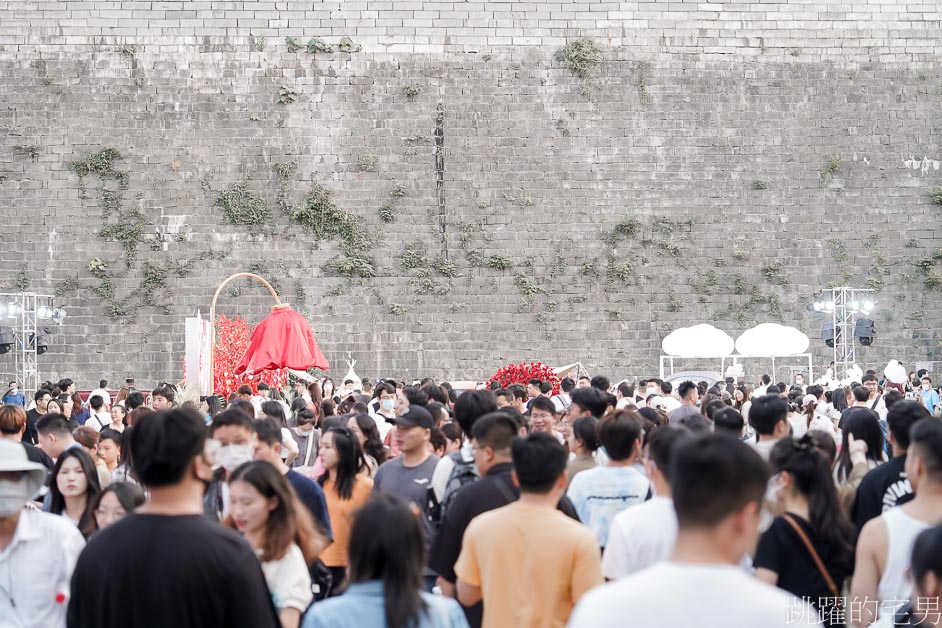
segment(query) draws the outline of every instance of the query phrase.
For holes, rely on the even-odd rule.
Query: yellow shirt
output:
[[[324,493],[334,539],[333,543],[320,553],[319,557],[327,567],[348,566],[348,546],[353,520],[353,513],[368,501],[373,485],[373,480],[362,475],[357,475],[352,491],[351,499],[345,500],[340,498],[332,482],[328,479],[323,486]]]
[[[466,584],[482,588],[483,608],[482,628],[564,628],[575,604],[586,591],[603,583],[599,548],[594,533],[587,527],[554,509],[516,502],[480,515],[472,520],[464,534],[461,552],[455,566],[456,576]]]

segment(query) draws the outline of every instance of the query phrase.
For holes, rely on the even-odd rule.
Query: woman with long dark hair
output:
[[[80,425],[84,425],[85,421],[88,420],[91,415],[90,409],[84,405],[80,393],[76,392],[70,396],[72,403],[72,413],[70,418],[74,420]]]
[[[386,493],[381,493],[368,502],[355,516],[350,538],[349,557],[349,586],[341,596],[317,603],[305,618],[302,628],[361,628],[367,626],[374,628],[469,628],[464,613],[455,600],[422,592],[426,553],[422,529],[416,515],[404,500]]]
[[[74,523],[86,539],[96,528],[94,513],[94,507],[101,490],[98,474],[92,459],[82,448],[70,447],[64,451],[57,460],[49,479],[49,512],[65,517]]]
[[[771,508],[782,512],[760,538],[754,560],[757,577],[791,593],[800,599],[809,599],[823,617],[842,619],[830,606],[841,596],[844,580],[852,574],[854,562],[853,528],[838,504],[837,493],[826,458],[813,444],[813,437],[805,436],[800,439],[786,438],[779,441],[770,452],[769,465],[774,475],[770,481],[767,496]],[[826,625],[844,625],[842,620]]]
[[[358,440],[351,430],[345,427],[333,427],[322,435],[319,456],[325,471],[317,480],[323,489],[335,542],[323,551],[320,558],[332,573],[332,591],[340,589],[345,579],[348,562],[347,548],[354,512],[368,501],[374,482],[359,472],[364,463],[362,451]]]
[[[734,407],[739,411],[748,426],[748,415],[752,405],[751,396],[748,390],[745,386],[740,386],[734,390],[733,398],[734,400]]]
[[[886,461],[883,448],[884,437],[879,422],[879,417],[876,412],[868,408],[852,407],[844,412],[842,447],[834,465],[833,476],[838,488],[839,501],[845,513],[850,517],[856,496],[857,489],[868,472]]]
[[[274,466],[265,461],[250,461],[237,467],[230,478],[230,514],[224,523],[242,534],[259,556],[264,574],[283,628],[297,628],[301,618],[313,599],[309,569],[324,546],[324,540],[318,533],[310,513],[299,500],[288,481]]]
[[[364,413],[349,418],[346,426],[351,430],[358,440],[364,455],[365,464],[359,471],[372,479],[378,467],[386,461],[387,454],[375,421],[372,417]]]

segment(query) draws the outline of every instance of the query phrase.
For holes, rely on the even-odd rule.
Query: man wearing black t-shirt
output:
[[[278,628],[280,624],[257,557],[246,541],[234,531],[223,527],[203,516],[203,485],[212,478],[211,463],[205,453],[206,427],[198,413],[185,409],[173,409],[143,416],[130,431],[130,447],[134,454],[134,466],[142,485],[149,491],[150,499],[141,509],[94,535],[79,558],[73,574],[67,617],[68,628],[170,627],[177,628]]]
[[[34,396],[36,407],[26,412],[26,432],[24,433],[23,442],[34,446],[38,445],[38,433],[36,428],[36,424],[41,417],[46,413],[48,403],[52,398],[50,391],[44,388],[37,391]]]
[[[884,511],[910,501],[914,495],[912,487],[904,469],[906,455],[910,442],[910,430],[915,423],[931,416],[923,405],[914,401],[900,401],[892,405],[887,416],[889,431],[889,439],[893,449],[893,457],[890,461],[875,468],[865,475],[857,491],[852,513],[852,518],[858,533],[868,521],[880,516]]]

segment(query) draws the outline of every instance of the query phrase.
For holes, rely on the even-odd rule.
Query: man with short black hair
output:
[[[501,628],[508,626],[564,626],[572,609],[585,592],[602,583],[599,551],[595,536],[589,529],[562,514],[557,507],[566,487],[567,452],[554,437],[544,433],[535,433],[512,441],[511,450],[514,469],[513,474],[520,488],[520,498],[508,505],[479,515],[470,521],[463,538],[460,554],[454,567],[458,600],[466,607],[484,601],[483,628]]]
[[[266,418],[254,421],[254,427],[257,438],[257,443],[254,456],[255,460],[263,460],[269,462],[288,480],[299,499],[307,508],[327,539],[334,540],[325,497],[323,490],[319,484],[288,467],[282,457],[282,436],[281,427],[274,419]]]
[[[253,459],[258,441],[252,417],[244,411],[231,406],[213,417],[210,427],[211,448],[215,447],[212,453],[215,462],[219,467],[214,473],[212,479],[205,492],[204,499],[204,512],[212,520],[223,521],[229,513],[229,495],[228,478],[238,466]]]
[[[60,390],[61,394],[66,394],[70,396],[75,392],[75,388],[73,380],[68,378],[63,378],[58,382],[57,386]]]
[[[101,397],[103,401],[103,407],[106,412],[110,410],[112,403],[111,393],[107,389],[108,381],[102,378],[99,382],[99,387],[89,393],[88,400],[97,395]]]
[[[609,526],[613,518],[622,510],[641,503],[649,496],[650,482],[635,466],[640,456],[643,431],[641,417],[631,410],[623,410],[607,416],[599,422],[597,430],[600,442],[609,458],[608,464],[581,471],[572,478],[566,494],[572,502],[581,521],[591,528],[596,535],[599,546],[604,548],[608,537]]]
[[[790,427],[787,419],[788,415],[788,402],[778,394],[768,394],[757,398],[753,398],[749,414],[749,423],[757,432],[758,441],[754,443],[749,443],[757,452],[763,460],[768,461],[772,449],[779,440],[789,435]]]
[[[35,407],[26,412],[27,421],[26,426],[26,431],[24,435],[23,441],[32,445],[38,446],[38,432],[36,426],[39,419],[46,414],[48,402],[52,400],[51,390],[45,388],[40,388],[34,395]]]
[[[39,447],[55,462],[65,450],[74,447],[81,447],[74,439],[69,422],[65,415],[57,413],[43,415],[37,423]]]
[[[640,626],[696,626],[703,628],[734,626],[770,628],[800,625],[819,625],[817,614],[805,603],[777,588],[762,582],[741,568],[740,561],[757,543],[762,503],[769,476],[768,467],[750,447],[727,435],[705,434],[685,441],[677,447],[670,465],[672,495],[678,523],[678,533],[671,559],[588,593],[574,612],[568,628],[614,628],[628,624]]]
[[[690,381],[683,381],[678,386],[677,391],[681,401],[681,405],[668,413],[670,424],[677,424],[685,417],[695,414],[700,414],[699,404],[700,396],[699,390],[696,384]]]
[[[156,411],[169,409],[174,406],[175,392],[168,386],[160,386],[151,393],[151,403],[152,409]]]
[[[892,615],[912,595],[912,584],[909,573],[913,545],[920,532],[942,523],[942,421],[917,419],[911,428],[905,463],[906,477],[915,495],[898,507],[884,509],[882,515],[866,523],[861,531],[857,546],[856,564],[851,592],[853,600],[863,600],[863,614],[858,626],[867,626],[879,616]],[[895,404],[893,409],[902,403],[918,405],[924,410],[918,402],[908,401]]]
[[[515,383],[507,386],[507,391],[513,396],[510,400],[510,405],[523,415],[527,412],[528,393],[526,388],[520,384]]]
[[[672,394],[673,390],[673,386],[671,382],[667,381],[661,381],[659,384],[660,395],[663,401],[665,411],[669,414],[681,407],[681,402]]]
[[[616,409],[623,409],[627,407],[636,405],[634,397],[634,384],[627,381],[622,381],[617,386],[615,395],[616,397]]]
[[[763,374],[760,379],[761,385],[756,388],[752,396],[754,398],[758,397],[763,396],[769,393],[768,389],[771,383],[771,377],[767,374]]]
[[[512,405],[511,403],[513,395],[507,389],[503,388],[499,388],[493,391],[495,396],[498,408],[502,408],[507,407]]]
[[[715,412],[713,416],[714,431],[719,432],[724,431],[741,440],[745,433],[745,422],[741,413],[733,407],[725,407]]]
[[[647,455],[644,463],[647,475],[653,485],[654,495],[650,500],[622,511],[611,522],[602,562],[604,576],[610,580],[617,580],[642,570],[651,565],[669,558],[674,549],[677,533],[677,519],[671,496],[670,464],[677,447],[693,435],[686,427],[668,425],[658,428],[651,433],[646,444]]]
[[[892,447],[893,457],[887,462],[874,468],[866,474],[858,487],[852,511],[852,519],[857,529],[861,530],[866,523],[891,508],[904,504],[913,498],[913,488],[907,476],[905,467],[907,451],[910,445],[910,433],[914,425],[932,416],[919,402],[906,400],[895,403],[888,413],[887,422],[889,430],[888,439]]]
[[[580,375],[578,381],[577,388],[587,388],[591,386],[589,377],[584,375]]]
[[[544,396],[541,396],[531,400],[530,409],[530,424],[532,432],[543,432],[553,436],[563,443],[564,439],[560,433],[556,429],[556,410],[555,405],[552,400]]]
[[[593,416],[600,419],[604,414],[608,406],[607,398],[603,392],[593,387],[577,388],[571,395],[572,399],[568,414],[570,424],[580,417],[587,416]]]
[[[145,405],[145,398],[144,393],[138,391],[134,391],[129,393],[126,399],[126,407],[129,414],[134,410]]]
[[[611,383],[609,378],[605,376],[601,375],[597,375],[592,377],[590,381],[590,386],[599,390],[603,392],[603,393],[607,393],[611,387]]]
[[[76,564],[68,608],[68,627],[117,628],[127,626],[172,626],[176,628],[198,628],[223,625],[234,628],[280,628],[280,622],[256,554],[239,534],[202,516],[203,484],[212,478],[212,462],[206,454],[206,430],[202,417],[192,410],[175,409],[146,415],[137,421],[129,436],[136,474],[149,496],[148,501],[136,511],[94,535]],[[156,586],[152,574],[161,574],[160,586]]]
[[[571,404],[571,393],[575,387],[575,383],[572,379],[567,377],[562,380],[560,384],[560,393],[551,397],[557,414],[565,414],[568,410]]]
[[[104,410],[104,401],[99,395],[95,395],[89,398],[89,405],[91,409],[91,414],[84,424],[99,432],[105,427],[110,425],[112,421],[112,417],[110,413]]]

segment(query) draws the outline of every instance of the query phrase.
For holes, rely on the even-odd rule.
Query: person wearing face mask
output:
[[[380,434],[381,439],[385,440],[386,436],[394,424],[396,416],[396,405],[398,396],[395,386],[388,382],[382,382],[377,386],[374,394],[380,403],[378,408],[373,416]]]
[[[76,527],[63,517],[24,508],[29,500],[37,494],[46,479],[46,469],[40,464],[29,461],[25,450],[20,444],[6,440],[0,440],[0,624],[14,628],[39,627],[59,628],[66,625],[66,602],[70,594],[70,582],[76,561],[86,542]]]
[[[254,421],[251,416],[235,408],[231,408],[218,414],[214,417],[210,427],[210,448],[215,467],[212,480],[206,491],[204,498],[205,515],[216,521],[223,521],[228,515],[229,501],[228,478],[238,466],[253,459],[257,443],[257,436],[254,430]]]
[[[772,508],[781,512],[759,539],[754,559],[757,577],[802,599],[808,599],[830,626],[843,626],[846,619],[832,607],[842,594],[843,583],[853,572],[854,561],[853,528],[838,503],[836,487],[831,477],[829,461],[813,444],[810,435],[799,439],[785,438],[778,441],[770,452],[769,464],[774,475],[769,482],[766,498]]]
[[[691,436],[692,432],[684,426],[664,426],[654,430],[646,440],[644,462],[646,473],[653,486],[654,498],[621,512],[612,520],[602,562],[603,575],[609,580],[618,580],[669,558],[673,550],[677,535],[677,518],[672,501],[670,467],[672,457],[678,446]]]
[[[19,392],[18,385],[15,381],[11,381],[7,392],[2,396],[2,404],[9,404],[16,405],[22,408],[25,407],[25,397],[22,392]]]
[[[312,466],[318,454],[320,435],[320,429],[315,427],[316,416],[308,407],[297,411],[296,426],[289,429],[292,437],[298,447],[298,454],[291,466],[295,468],[302,468],[306,469]]]
[[[940,406],[940,396],[938,392],[932,388],[932,384],[931,380],[928,376],[924,376],[921,381],[920,394],[919,392],[923,404],[930,413],[936,413]]]
[[[143,415],[130,431],[129,446],[134,453],[134,469],[149,498],[138,510],[95,534],[76,564],[67,614],[67,627],[115,628],[129,626],[170,626],[185,628],[225,625],[229,628],[280,628],[279,619],[257,558],[249,544],[235,532],[204,517],[202,499],[206,484],[213,477],[203,417],[196,411],[185,407]]]

